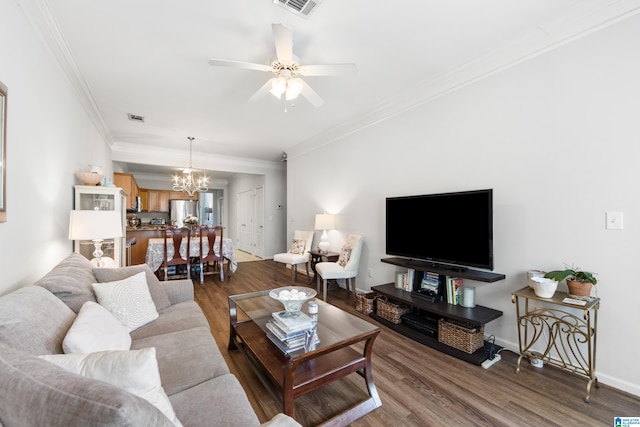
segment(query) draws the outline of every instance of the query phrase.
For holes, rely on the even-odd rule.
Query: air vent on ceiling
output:
[[[129,113],[128,116],[129,120],[135,121],[144,122],[144,117],[142,116]]]
[[[309,16],[322,2],[324,0],[273,0],[273,3],[277,4],[296,14],[297,15],[305,17]]]

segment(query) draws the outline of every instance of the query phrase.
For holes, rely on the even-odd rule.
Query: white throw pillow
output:
[[[131,337],[128,329],[106,309],[97,303],[90,301],[86,301],[82,306],[78,314],[71,327],[68,331],[63,341],[62,346],[65,353],[87,354],[100,351],[113,350],[129,350],[131,345]]]
[[[103,283],[93,283],[92,286],[99,304],[104,307],[118,319],[131,331],[136,329],[158,318],[159,315],[152,299],[147,285],[145,273],[141,272],[122,280],[118,281]]]
[[[305,240],[294,239],[291,246],[289,250],[289,253],[296,254],[304,254],[304,251],[306,243]]]
[[[177,426],[182,426],[176,415],[168,397],[162,388],[155,348],[151,347],[139,350],[127,351],[106,351],[83,355],[78,354],[46,355],[39,357],[66,370],[85,377],[106,382],[122,389],[146,400],[155,406]]]

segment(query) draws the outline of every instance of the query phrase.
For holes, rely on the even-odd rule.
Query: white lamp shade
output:
[[[316,214],[315,219],[315,229],[320,230],[331,230],[335,229],[335,219],[334,215],[328,214]]]
[[[69,240],[92,240],[114,238],[123,237],[123,221],[120,212],[116,211],[94,210],[73,210],[70,212],[69,235]]]

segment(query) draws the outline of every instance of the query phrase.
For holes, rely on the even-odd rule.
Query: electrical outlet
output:
[[[371,278],[373,277],[373,270],[370,266],[368,269],[368,277]]]

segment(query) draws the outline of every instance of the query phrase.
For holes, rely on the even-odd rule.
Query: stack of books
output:
[[[272,318],[267,322],[266,326],[268,330],[266,334],[269,339],[282,351],[287,354],[295,351],[304,348],[308,332],[314,334],[313,339],[315,345],[319,342],[315,328],[315,324],[309,316],[299,311],[295,317],[289,317],[290,314],[285,311],[272,313]]]

